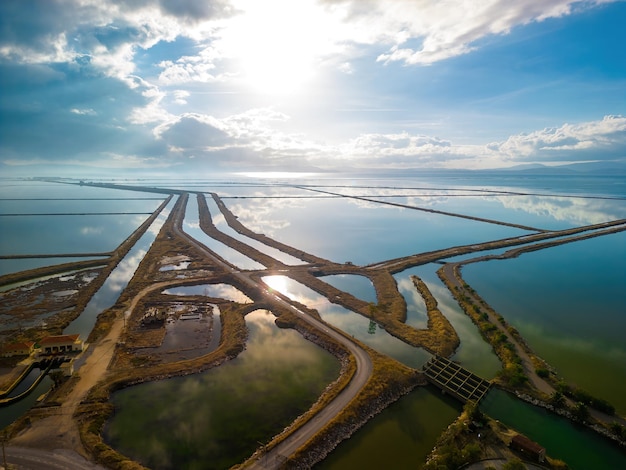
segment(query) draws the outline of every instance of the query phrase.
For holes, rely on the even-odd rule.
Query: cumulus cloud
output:
[[[90,108],[74,108],[70,109],[71,113],[79,115],[83,115],[96,116],[97,112],[94,110]]]
[[[160,125],[155,128],[155,134],[157,138],[162,139],[167,142],[170,147],[174,149],[184,149],[190,151],[206,150],[213,148],[221,148],[228,144],[233,142],[229,134],[222,129],[223,125],[216,119],[210,116],[191,113],[186,113],[170,121]]]
[[[410,134],[406,132],[395,134],[363,134],[340,147],[344,159],[367,166],[380,166],[384,161],[384,165],[398,168],[415,166],[419,165],[438,166],[444,161],[458,160],[467,157],[449,141],[432,136]]]
[[[203,2],[192,0],[142,0],[130,2],[118,0],[6,0],[0,3],[0,59],[22,63],[38,64],[53,63],[88,63],[110,75],[122,78],[135,70],[134,56],[139,49],[147,50],[159,42],[168,42],[180,37],[191,38],[204,47],[199,54],[161,62],[162,71],[160,79],[163,83],[181,83],[187,81],[209,82],[222,77],[228,77],[228,71],[215,71],[215,60],[232,53],[232,39],[228,39],[231,18],[240,18],[244,10],[253,8],[254,3],[239,0]],[[480,39],[492,35],[505,34],[518,25],[559,17],[612,0],[520,0],[513,2],[506,0],[451,0],[444,2],[422,0],[389,2],[381,0],[326,0],[318,3],[306,2],[307,13],[279,23],[300,22],[289,26],[290,42],[297,42],[304,50],[314,45],[318,54],[336,54],[338,67],[347,71],[347,61],[356,51],[351,45],[382,45],[388,49],[377,58],[383,62],[400,61],[406,64],[428,64],[472,51]],[[278,16],[288,3],[273,2],[263,7]],[[300,37],[299,31],[306,31],[307,38]],[[308,27],[315,19],[315,28]]]
[[[340,147],[336,160],[342,160],[359,166],[405,168],[419,166],[457,168],[492,168],[527,162],[551,164],[597,160],[618,160],[626,157],[626,118],[622,116],[605,116],[603,119],[575,124],[564,124],[559,127],[544,129],[530,133],[513,135],[503,141],[483,145],[458,143],[432,136],[412,134],[406,132],[394,134],[363,134]],[[323,154],[325,159],[329,152]]]
[[[204,163],[228,164],[241,168],[249,168],[261,167],[265,168],[278,167],[286,168],[307,167],[312,156],[329,155],[328,149],[324,146],[305,139],[302,135],[284,133],[276,130],[273,125],[286,121],[288,116],[270,109],[252,109],[240,114],[233,115],[218,119],[214,116],[196,113],[185,113],[171,118],[155,127],[154,136],[168,148],[171,156],[187,158],[187,162],[193,161],[194,166]]]
[[[326,4],[335,6],[340,5],[346,10],[346,23],[352,25],[356,33],[356,40],[363,43],[381,43],[390,45],[388,51],[378,56],[378,60],[384,62],[400,61],[406,64],[429,64],[473,51],[479,40],[491,35],[507,34],[516,26],[572,14],[576,10],[593,7],[611,0],[556,0],[549,2],[542,0],[520,0],[513,2],[506,0],[453,0],[442,2],[433,2],[429,0],[417,0],[409,2],[389,2],[381,0],[327,0]]]
[[[557,128],[548,128],[530,133],[511,136],[505,142],[490,144],[486,148],[508,160],[518,161],[531,159],[537,161],[583,160],[597,158],[599,154],[606,156],[624,156],[624,150],[626,146],[626,117],[620,116],[605,116],[602,120],[573,124],[565,124]]]
[[[138,49],[147,49],[162,41],[171,41],[180,36],[201,39],[208,36],[213,27],[210,22],[222,19],[233,13],[233,9],[226,1],[200,2],[193,0],[178,1],[166,0],[143,0],[131,2],[116,0],[66,0],[62,1],[34,0],[7,0],[0,3],[0,60],[25,64],[72,63],[81,66],[92,66],[108,75],[123,79],[135,71],[134,56]]]
[[[195,82],[208,83],[225,80],[229,74],[216,71],[216,67],[215,62],[221,58],[220,54],[213,46],[209,46],[202,49],[197,55],[191,56],[183,56],[174,61],[168,60],[162,61],[157,65],[164,70],[159,74],[159,83],[166,85],[179,84],[191,82]]]
[[[181,105],[187,104],[187,99],[190,95],[189,91],[183,90],[176,90],[173,92],[174,102],[175,103]]]
[[[108,150],[111,165],[124,165],[115,155],[129,154],[126,164],[138,167],[178,162],[180,158],[235,160],[242,165],[349,165],[410,167],[415,166],[498,166],[524,161],[557,162],[621,156],[626,143],[626,117],[609,115],[603,119],[513,135],[503,141],[484,145],[470,145],[420,133],[363,133],[345,142],[320,142],[310,135],[287,132],[289,116],[273,108],[244,109],[239,101],[229,112],[217,101],[198,104],[194,93],[221,86],[246,69],[242,54],[247,53],[249,70],[274,68],[287,76],[290,69],[332,64],[347,77],[355,75],[367,48],[371,62],[425,65],[471,52],[488,36],[506,34],[517,26],[570,15],[613,0],[451,0],[436,2],[429,0],[396,1],[370,0],[301,0],[297,8],[287,0],[269,0],[262,5],[252,0],[107,0],[5,0],[0,2],[0,72],[3,88],[3,126],[0,150],[6,162],[36,161],[40,154],[65,158],[64,163],[90,158],[101,166]],[[273,25],[282,28],[265,41],[256,40]],[[246,10],[264,13],[261,19],[244,15]],[[280,13],[304,10],[306,14],[282,17]],[[266,51],[277,53],[276,57],[262,56]]]

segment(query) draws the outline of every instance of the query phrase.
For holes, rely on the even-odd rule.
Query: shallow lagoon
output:
[[[209,284],[175,287],[163,291],[164,294],[185,296],[192,295],[203,295],[208,297],[219,298],[240,303],[252,303],[251,299],[249,298],[238,289],[231,285],[219,283],[221,284]]]
[[[524,254],[515,259],[469,264],[462,269],[465,280],[510,323],[518,329],[537,353],[555,367],[565,379],[600,397],[607,399],[622,413],[626,413],[626,346],[623,335],[626,330],[626,270],[623,263],[626,258],[626,233],[623,232]]]
[[[266,234],[284,243],[337,262],[350,261],[358,265],[370,264],[384,260],[457,245],[469,244],[526,234],[528,231],[436,214],[342,198],[334,199],[245,200],[236,202],[226,201],[227,205],[243,224],[257,232]]]
[[[267,442],[315,402],[324,388],[338,376],[340,365],[329,353],[305,340],[294,330],[279,329],[274,323],[275,317],[265,311],[256,311],[245,316],[250,335],[245,349],[237,358],[219,367],[201,374],[138,385],[115,393],[113,399],[117,410],[106,429],[107,440],[118,450],[154,469],[194,468],[199,469],[223,469],[242,461],[252,454],[261,442]],[[146,414],[147,407],[155,412]]]
[[[150,216],[146,215],[92,215],[70,216],[22,216],[2,218],[3,229],[7,219],[11,219],[7,230],[3,230],[3,240],[0,246],[0,255],[23,254],[79,254],[100,253],[112,251],[121,243],[140,225]]]
[[[484,229],[484,237],[480,237],[480,241],[502,236],[494,236],[493,226],[477,223],[476,230],[464,233],[465,223],[470,221],[454,220],[455,224],[440,223],[433,231],[428,228],[431,222],[422,216],[419,225],[412,220],[418,212],[382,206],[362,208],[345,200],[336,208],[342,212],[333,216],[329,223],[325,218],[328,211],[333,212],[332,206],[339,200],[322,197],[315,199],[295,199],[291,200],[275,199],[229,199],[225,201],[231,209],[237,205],[243,212],[232,211],[250,228],[259,232],[268,234],[286,232],[294,240],[293,245],[323,256],[333,259],[332,253],[339,253],[336,260],[341,262],[351,258],[343,255],[342,247],[319,245],[326,250],[327,255],[317,251],[314,239],[335,237],[337,243],[345,239],[356,254],[352,260],[359,263],[356,256],[363,256],[366,262],[367,258],[363,253],[370,253],[374,261],[387,258],[389,254],[399,252],[403,255],[422,251],[432,240],[443,235],[453,237],[441,244],[463,244],[472,243],[473,234],[479,233]],[[464,203],[460,197],[440,201],[434,208],[446,210],[457,208],[478,216],[492,218],[502,218],[508,221],[527,223],[538,221],[542,227],[561,227],[561,223],[567,226],[595,222],[594,217],[601,217],[599,221],[606,220],[606,214],[618,218],[624,209],[624,201],[611,202],[609,208],[601,214],[597,215],[597,208],[587,203],[578,216],[575,210],[569,210],[567,218],[562,218],[551,209],[542,208],[539,203],[540,199],[529,200],[528,209],[520,209],[502,202],[502,208],[493,202],[494,197],[482,198],[486,202],[474,208],[469,205],[463,210]],[[604,179],[599,184],[597,179],[581,179],[572,184],[572,179],[532,178],[522,181],[518,178],[513,178],[508,181],[498,177],[493,179],[444,178],[435,183],[447,188],[457,185],[481,187],[495,183],[503,189],[505,184],[521,188],[525,190],[529,188],[547,193],[552,192],[587,194],[625,195],[624,182],[618,178]],[[237,186],[223,185],[221,189],[205,182],[196,184],[197,188],[202,184],[209,190],[234,196],[241,195],[258,195],[267,194],[269,190],[275,195],[302,196],[301,191],[291,188],[273,188],[262,185]],[[445,289],[435,277],[429,281],[427,272],[430,269],[433,274],[437,265],[432,268],[416,268],[418,273],[427,283],[439,301],[443,313],[446,307],[442,307],[442,299],[446,299]],[[475,338],[468,328],[468,336],[457,353],[457,359],[477,372],[483,373],[469,366],[471,362],[481,363],[481,359],[468,349],[463,349],[465,344]],[[503,276],[494,271],[488,278],[505,282],[506,277],[524,269],[514,267],[502,270]],[[411,219],[407,225],[412,233],[410,237],[389,236],[391,232],[403,231],[403,218]],[[335,220],[334,216],[337,220],[346,219],[338,230],[325,231]],[[104,191],[110,197],[114,197],[122,192],[97,188],[83,188],[91,190]],[[367,455],[378,451],[374,445],[365,446],[362,450]],[[599,267],[590,267],[587,273],[596,274],[596,269],[607,269],[607,264]],[[306,237],[300,239],[297,232],[303,226]],[[537,283],[546,278],[545,273],[538,272]],[[400,245],[389,251],[384,250],[386,245]],[[623,273],[623,267],[612,265],[610,269],[621,269],[618,273]],[[516,260],[511,260],[512,264],[533,254],[527,254]],[[416,242],[417,238],[426,239],[426,245]],[[386,226],[388,220],[397,221],[396,225]],[[442,221],[449,221],[454,219],[439,215]],[[381,184],[379,179],[368,182],[375,185]],[[507,197],[506,201],[516,201],[521,199]],[[62,185],[47,184],[56,188],[66,186]],[[552,198],[557,207],[560,203],[558,199]],[[396,180],[402,185],[408,180]],[[525,232],[506,228],[520,234]],[[449,308],[458,310],[458,306],[452,305]],[[309,207],[317,210],[308,213]],[[496,262],[482,264],[491,266]],[[143,193],[128,193],[137,196]],[[470,234],[470,240],[463,235]],[[248,217],[249,224],[242,216]],[[451,236],[447,231],[455,231]],[[615,331],[623,332],[621,327]],[[553,249],[538,253],[547,253]],[[467,355],[462,360],[460,355]],[[613,382],[606,387],[613,387]],[[400,201],[394,197],[393,202]],[[544,335],[543,330],[539,340]],[[572,338],[565,338],[565,342]],[[483,294],[482,288],[478,291]],[[342,181],[337,184],[347,183]]]
[[[432,356],[422,348],[416,348],[391,335],[372,321],[361,315],[346,309],[339,305],[331,303],[323,296],[303,285],[285,276],[267,276],[262,279],[273,289],[294,300],[317,310],[323,320],[366,344],[380,353],[385,354],[397,360],[410,367],[418,369],[422,367],[424,363]]]
[[[122,260],[113,270],[104,283],[89,301],[81,315],[68,325],[64,332],[68,334],[81,334],[82,338],[86,339],[94,326],[98,315],[106,309],[114,305],[134,274],[141,261],[151,246],[174,205],[176,200],[171,200],[146,231],[139,239]]]
[[[217,229],[233,238],[242,242],[256,249],[261,252],[266,254],[283,263],[289,265],[298,265],[305,264],[305,262],[296,258],[277,249],[268,246],[256,240],[240,234],[228,225],[225,218],[222,214],[217,205],[211,196],[207,196],[206,200],[213,222]]]
[[[391,405],[361,428],[347,441],[342,442],[328,457],[313,468],[323,470],[341,470],[348,469],[391,468],[395,470],[411,470],[421,468],[440,434],[460,413],[462,408],[460,403],[449,397],[442,394],[437,390],[428,386],[418,388]]]
[[[501,364],[490,345],[483,340],[477,328],[459,306],[449,291],[437,276],[436,271],[442,266],[437,264],[429,264],[409,269],[394,276],[407,302],[407,323],[413,322],[416,316],[425,323],[421,327],[425,326],[426,317],[425,306],[415,301],[416,289],[411,290],[409,286],[412,286],[411,275],[416,275],[424,281],[437,301],[439,310],[443,313],[450,322],[459,336],[461,343],[451,358],[458,362],[471,371],[487,379],[493,378],[501,368]]]

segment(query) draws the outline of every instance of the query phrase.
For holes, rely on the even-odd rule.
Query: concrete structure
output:
[[[71,335],[49,336],[38,342],[41,349],[41,354],[54,354],[74,352],[79,352],[83,350],[84,345],[82,340],[80,340],[78,334]]]
[[[1,353],[2,357],[25,356],[29,356],[34,350],[35,343],[30,341],[24,342],[17,342],[4,345],[1,349]]]

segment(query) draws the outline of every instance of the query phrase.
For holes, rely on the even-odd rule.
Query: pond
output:
[[[224,469],[245,460],[262,442],[266,443],[312,405],[327,385],[338,377],[340,363],[327,352],[302,338],[297,332],[278,328],[274,323],[275,316],[259,310],[246,315],[249,337],[246,348],[238,357],[215,369],[196,375],[142,384],[115,393],[112,400],[117,410],[106,428],[106,440],[119,451],[153,469]]]
[[[367,423],[347,441],[343,442],[323,461],[314,468],[322,470],[331,470],[381,468],[391,468],[395,470],[411,470],[420,468],[425,462],[437,439],[446,427],[455,420],[462,410],[461,404],[448,396],[442,395],[438,390],[429,387],[420,387],[391,405]]]

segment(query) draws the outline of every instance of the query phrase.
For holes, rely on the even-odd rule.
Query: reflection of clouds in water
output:
[[[275,323],[276,316],[266,310],[256,310],[247,314],[245,317],[246,322],[249,323],[254,324],[255,327],[264,328],[271,328]]]
[[[210,284],[205,287],[208,296],[229,300],[240,303],[251,303],[252,301],[244,294],[239,290],[231,285],[225,284]]]
[[[626,350],[623,345],[617,345],[613,343],[609,343],[605,340],[594,340],[587,337],[566,337],[554,334],[554,332],[546,331],[543,325],[532,323],[521,323],[516,320],[516,327],[521,331],[525,332],[524,336],[532,343],[534,338],[539,338],[542,343],[549,344],[551,349],[556,350],[560,349],[566,354],[573,353],[580,355],[594,356],[598,358],[603,362],[614,362],[622,365],[626,365]]]
[[[407,198],[407,205],[422,207],[429,207],[443,205],[448,203],[452,199],[445,195],[435,195],[433,196],[427,196],[411,197]]]
[[[164,443],[155,436],[150,436],[145,444],[147,449],[147,453],[153,460],[158,462],[162,467],[160,468],[172,468],[172,463],[166,444]]]
[[[427,326],[427,311],[425,303],[421,295],[415,287],[410,277],[402,277],[400,278],[396,278],[399,292],[403,295],[407,304],[407,318],[406,323],[413,327],[424,328]]]
[[[168,289],[162,292],[169,295],[203,295],[210,297],[219,298],[240,303],[252,303],[251,299],[249,298],[238,289],[228,284],[202,284],[204,285],[185,286]]]
[[[221,229],[224,228],[228,229],[228,226],[224,217],[223,214],[219,213],[215,215],[212,214],[212,217],[213,223],[216,227]]]
[[[618,203],[609,200],[555,197],[523,196],[496,197],[504,208],[521,211],[531,214],[551,218],[558,221],[564,221],[576,224],[595,224],[626,217],[626,213],[622,202]]]
[[[133,256],[128,256],[122,260],[107,279],[107,284],[110,290],[114,292],[119,292],[124,288],[125,288],[128,282],[132,277],[138,265],[145,255],[146,255],[147,251],[142,249],[133,254]]]
[[[245,204],[239,203],[228,206],[232,213],[236,215],[241,223],[251,230],[258,233],[264,233],[269,236],[273,236],[276,232],[285,228],[291,225],[290,221],[279,217],[276,213],[287,208],[295,208],[304,209],[305,205],[299,199],[265,199],[261,200],[248,200]]]
[[[247,345],[249,353],[241,356],[243,360],[258,363],[258,367],[269,367],[276,368],[289,367],[291,376],[297,375],[302,367],[318,363],[320,359],[320,351],[315,347],[303,347],[303,338],[295,330],[278,328],[275,324],[276,316],[263,310],[258,310],[246,315],[246,322],[251,330],[251,335]],[[292,367],[294,362],[300,365],[296,368]],[[304,371],[304,375],[309,375],[309,371]]]
[[[285,276],[276,275],[278,276],[266,276],[261,279],[269,286],[284,295],[290,299],[305,305],[310,308],[318,308],[324,306],[327,301],[325,298],[315,293],[301,284]]]
[[[81,227],[80,230],[80,234],[83,235],[87,235],[85,236],[100,234],[104,231],[104,228],[100,226],[100,227],[87,226],[85,227]]]

